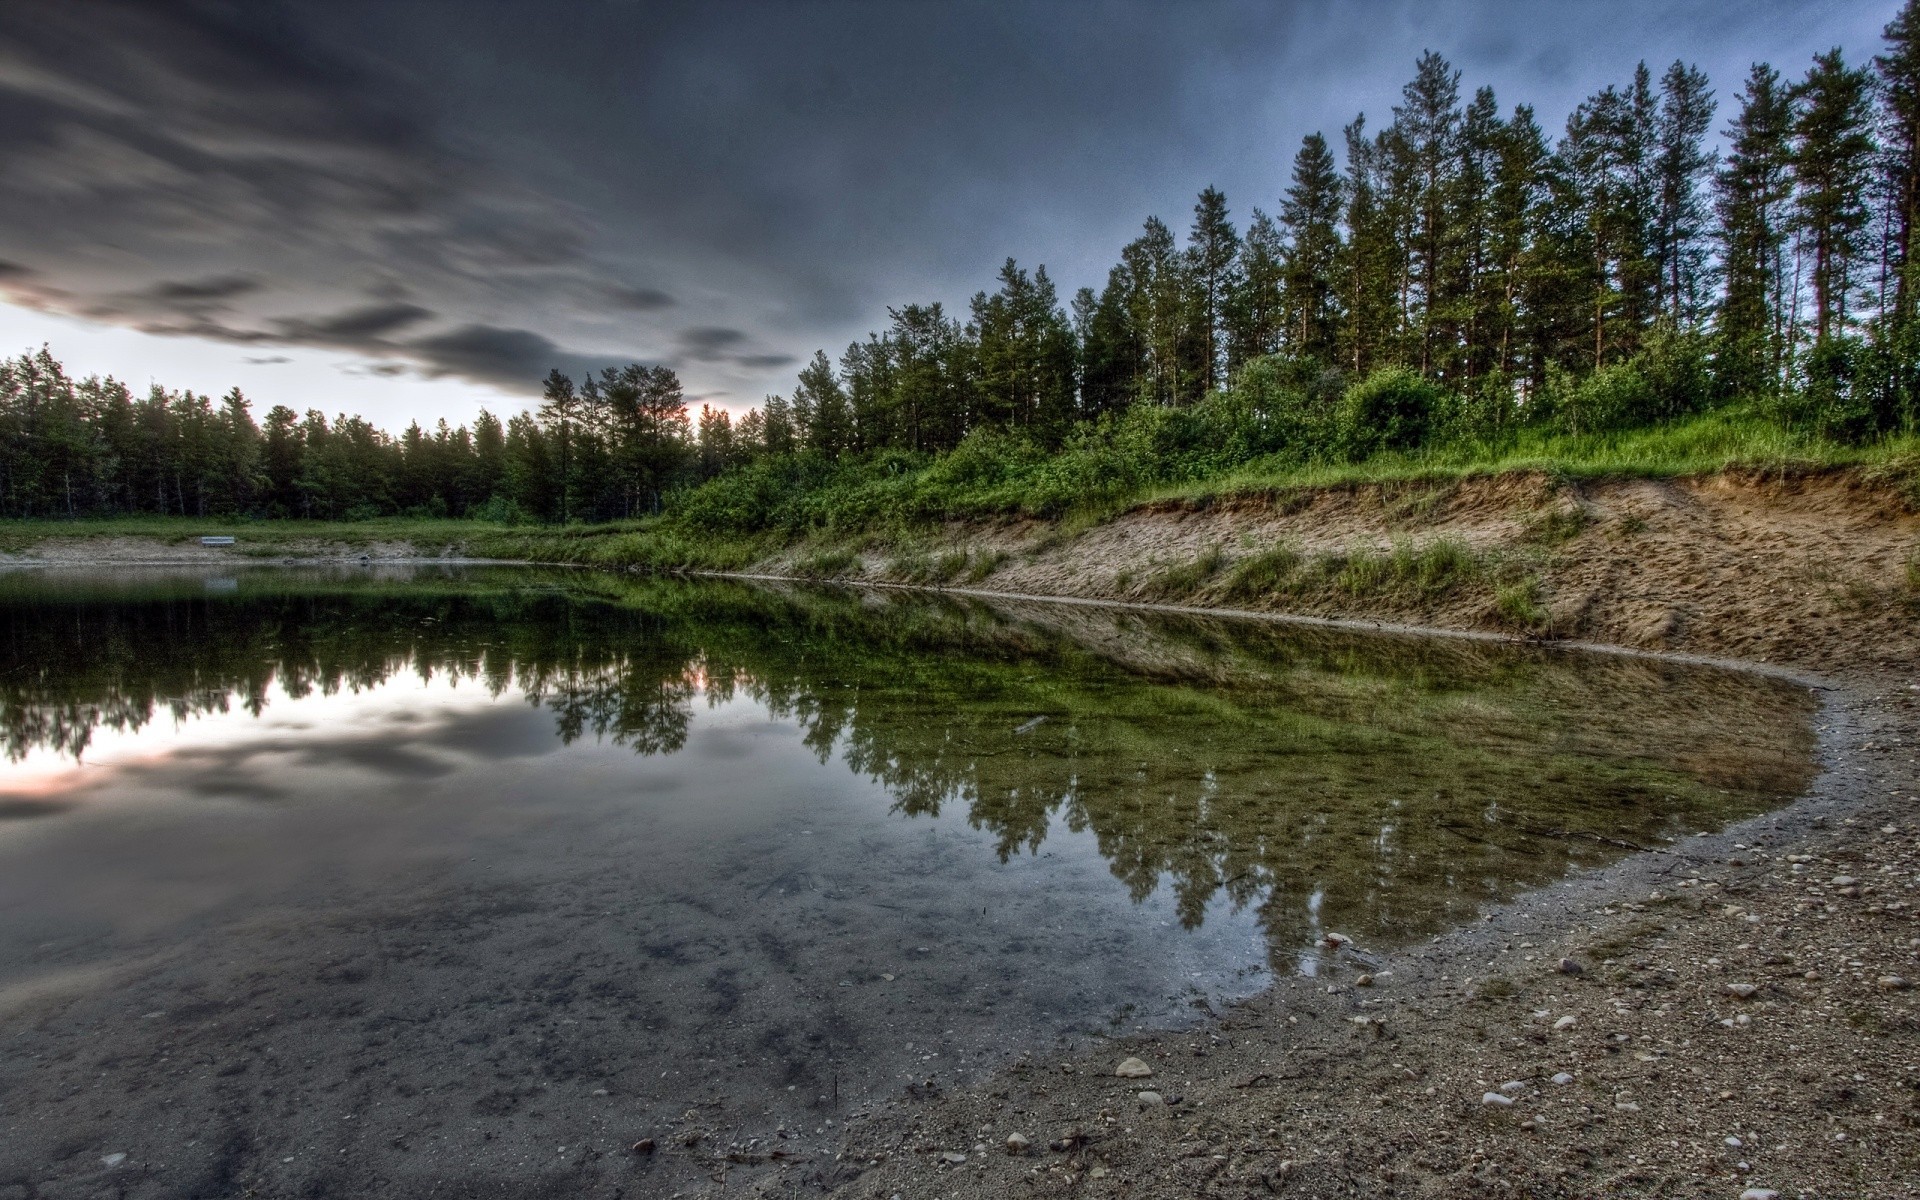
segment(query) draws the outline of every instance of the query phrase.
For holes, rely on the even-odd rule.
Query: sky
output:
[[[549,368],[574,375],[631,360],[673,366],[692,400],[740,410],[790,386],[801,363],[884,326],[888,305],[937,300],[959,314],[1007,258],[1047,266],[1062,294],[1098,285],[1149,214],[1183,232],[1200,189],[1221,187],[1242,227],[1254,206],[1275,210],[1302,135],[1339,132],[1359,112],[1384,125],[1422,50],[1437,50],[1462,71],[1464,90],[1490,84],[1504,108],[1528,102],[1551,131],[1585,95],[1682,58],[1713,78],[1723,127],[1751,62],[1771,61],[1791,78],[1832,45],[1857,63],[1872,55],[1898,0],[1244,0],[936,2],[932,0],[518,0],[6,0],[0,17],[0,354],[47,344],[73,371],[217,393],[239,385],[257,404],[361,413],[390,428],[531,406]]]

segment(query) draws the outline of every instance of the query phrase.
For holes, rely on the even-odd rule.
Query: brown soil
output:
[[[1629,480],[1557,485],[1540,476],[1511,476],[1451,483],[1327,489],[1229,506],[1141,508],[1073,536],[1039,524],[954,527],[926,552],[967,549],[978,559],[998,552],[1005,560],[975,586],[999,592],[1128,600],[1160,600],[1490,632],[1527,633],[1630,647],[1826,669],[1915,660],[1920,648],[1920,587],[1909,565],[1920,555],[1920,518],[1903,492],[1840,472],[1786,479],[1728,475],[1688,480]],[[1449,539],[1514,574],[1537,577],[1551,623],[1531,629],[1501,617],[1489,579],[1426,595],[1378,590],[1358,595],[1333,587],[1282,596],[1223,595],[1220,586],[1240,558],[1283,544],[1309,556],[1423,545]],[[1209,581],[1188,594],[1168,596],[1153,589],[1155,571],[1193,562],[1217,547],[1222,560]],[[864,552],[854,578],[888,579],[893,550]],[[791,570],[797,555],[762,564],[767,571]]]

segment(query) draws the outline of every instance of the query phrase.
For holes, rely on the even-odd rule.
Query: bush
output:
[[[1340,439],[1347,456],[1356,460],[1384,451],[1414,450],[1427,440],[1437,421],[1449,407],[1450,397],[1445,390],[1411,370],[1397,367],[1378,370],[1346,391],[1340,407]]]
[[[1804,366],[1802,387],[1780,397],[1779,406],[1789,424],[1838,441],[1858,442],[1875,431],[1874,384],[1879,373],[1871,347],[1856,337],[1834,336],[1816,344],[1808,354]]]
[[[1637,360],[1609,365],[1578,381],[1560,372],[1550,372],[1547,393],[1547,403],[1556,425],[1567,433],[1577,435],[1616,430],[1643,423],[1657,406],[1657,396]]]
[[[486,501],[469,506],[466,515],[467,519],[506,525],[526,524],[531,521],[530,516],[511,498],[495,494]]]

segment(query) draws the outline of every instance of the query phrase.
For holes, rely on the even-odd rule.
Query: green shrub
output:
[[[1358,459],[1385,451],[1404,451],[1416,448],[1426,441],[1436,422],[1449,407],[1450,398],[1442,388],[1409,369],[1396,367],[1378,370],[1346,391],[1340,407],[1341,440],[1348,457]]]

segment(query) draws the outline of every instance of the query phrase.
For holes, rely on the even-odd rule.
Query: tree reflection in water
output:
[[[1801,791],[1812,773],[1811,697],[1803,688],[1742,673],[1524,647],[1091,608],[491,568],[393,573],[260,570],[219,591],[192,577],[0,576],[0,732],[12,761],[41,750],[81,759],[94,732],[239,707],[258,716],[278,688],[293,696],[372,688],[403,671],[469,681],[551,710],[562,743],[592,735],[656,756],[681,750],[700,706],[743,696],[800,728],[813,752],[881,782],[908,818],[959,809],[996,839],[1000,857],[1038,852],[1054,828],[1091,832],[1113,873],[1138,900],[1167,885],[1186,924],[1198,925],[1212,903],[1255,906],[1280,963],[1328,922],[1380,942],[1404,941],[1466,918],[1485,903],[1661,838],[1759,811]]]

